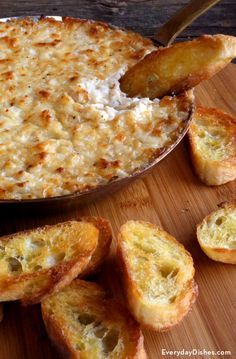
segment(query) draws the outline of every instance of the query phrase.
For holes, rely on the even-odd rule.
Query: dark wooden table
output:
[[[154,34],[157,29],[170,18],[173,13],[189,1],[179,0],[130,0],[126,1],[120,0],[56,0],[52,1],[42,0],[37,1],[33,0],[0,0],[1,17],[25,15],[64,15],[85,18],[91,18],[106,21],[116,25],[137,31],[146,36],[150,36]],[[211,9],[199,19],[195,21],[193,25],[182,34],[182,38],[197,36],[203,34],[213,34],[218,32],[231,35],[236,35],[236,0],[223,0]]]

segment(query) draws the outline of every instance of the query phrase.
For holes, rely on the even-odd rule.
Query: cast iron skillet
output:
[[[148,164],[124,178],[116,179],[103,185],[100,185],[93,189],[85,190],[81,192],[76,192],[71,194],[47,198],[27,199],[19,199],[0,200],[0,213],[2,214],[12,212],[20,213],[23,211],[32,212],[49,212],[64,211],[72,209],[86,203],[88,203],[106,195],[108,195],[116,191],[129,184],[134,180],[147,174],[155,168],[159,162],[169,154],[179,143],[183,138],[187,131],[192,117],[193,107],[190,111],[184,127],[175,142],[168,147],[157,157]],[[1,23],[13,19],[26,17],[24,16],[18,16],[20,17],[0,18]],[[53,18],[58,21],[62,20],[62,16],[45,16],[48,17]],[[36,21],[41,17],[39,16],[29,16]]]

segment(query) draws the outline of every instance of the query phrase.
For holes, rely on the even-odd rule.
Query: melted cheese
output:
[[[0,199],[11,199],[41,198],[64,195],[98,186],[114,179],[124,177],[145,166],[175,140],[183,128],[190,109],[190,100],[183,96],[151,101],[147,99],[129,98],[120,90],[119,79],[126,70],[154,48],[150,41],[136,34],[114,29],[105,24],[81,20],[65,19],[61,22],[50,19],[42,19],[36,22],[28,19],[0,23],[0,172]]]

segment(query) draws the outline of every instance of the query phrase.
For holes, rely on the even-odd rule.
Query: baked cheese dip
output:
[[[155,49],[150,40],[144,38],[137,34],[112,28],[106,24],[91,21],[67,18],[57,21],[51,18],[43,18],[36,21],[27,18],[0,23],[0,199],[27,199],[53,197],[84,191],[107,183],[115,179],[125,177],[138,171],[146,166],[170,146],[178,137],[184,128],[190,112],[192,100],[187,94],[176,97],[165,97],[161,100],[150,100],[146,98],[129,98],[120,90],[119,79],[129,67],[133,65],[149,52]]]

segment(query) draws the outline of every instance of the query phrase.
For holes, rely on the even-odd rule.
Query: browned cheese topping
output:
[[[189,110],[189,102],[187,97],[165,97],[161,101],[144,98],[129,98],[120,90],[119,79],[126,70],[154,48],[150,41],[136,34],[111,28],[107,25],[90,21],[67,19],[60,21],[46,18],[35,22],[29,19],[17,20],[0,24],[0,199],[18,199],[41,198],[65,195],[95,187],[117,178],[125,177],[148,164],[159,153],[174,141],[183,127]]]

